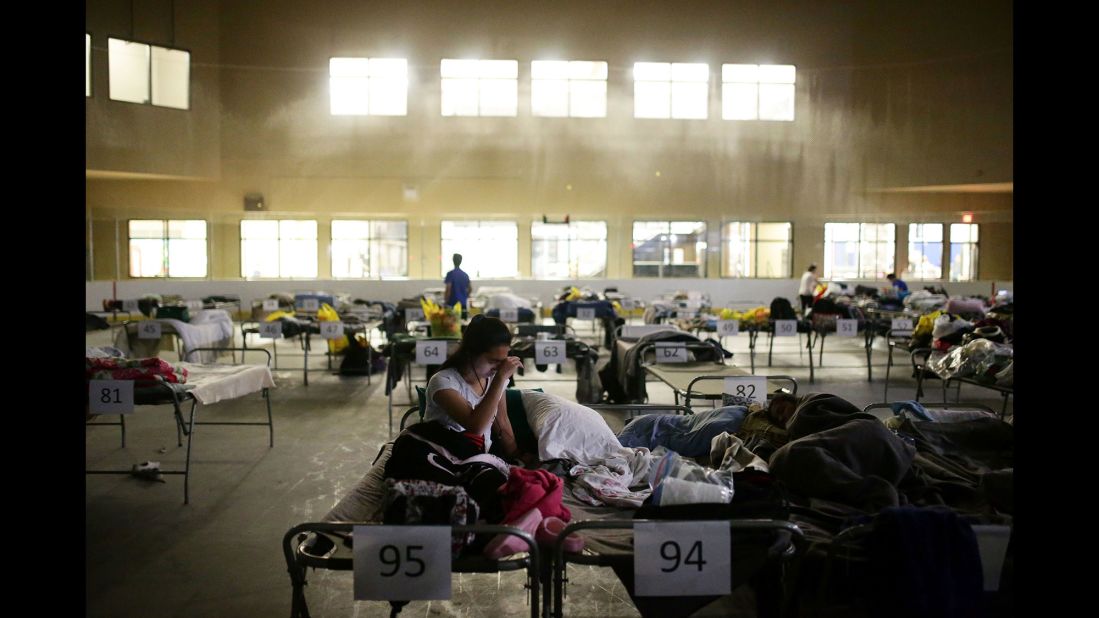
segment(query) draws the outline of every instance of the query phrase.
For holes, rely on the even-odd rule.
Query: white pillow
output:
[[[565,459],[582,464],[594,464],[632,450],[624,448],[606,422],[599,413],[583,405],[552,394],[526,390],[522,390],[522,398],[528,421],[538,441],[538,455],[540,460]]]

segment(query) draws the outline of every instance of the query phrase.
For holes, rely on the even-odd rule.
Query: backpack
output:
[[[783,297],[777,297],[772,300],[770,307],[770,317],[774,320],[797,319],[796,313],[789,300]]]

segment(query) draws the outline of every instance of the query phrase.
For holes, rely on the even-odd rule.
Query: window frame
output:
[[[848,279],[853,280],[884,281],[887,272],[895,272],[897,255],[896,224],[891,223],[836,221],[825,222],[825,233],[823,269],[822,278],[828,280]],[[849,277],[835,274],[829,271],[835,269],[834,264],[830,265],[829,256],[830,251],[828,225],[858,225],[858,231],[856,273],[855,277]],[[865,243],[871,243],[876,245],[885,244],[889,241],[872,240],[865,240],[864,235],[865,225],[883,226],[893,226],[893,240],[892,269],[883,273],[881,277],[870,277],[864,276],[863,253]],[[842,242],[852,242],[846,240]]]
[[[791,64],[761,64],[739,63],[721,63],[721,120],[744,122],[797,122],[797,65]],[[760,113],[761,105],[761,93],[763,85],[774,85],[790,86],[793,92],[792,97],[792,118],[762,118]],[[726,86],[734,84],[753,85],[755,90],[754,118],[731,118],[726,115]],[[763,81],[759,78],[758,73],[761,67],[781,67],[793,67],[793,81],[788,82],[770,81]],[[757,72],[756,81],[726,80],[725,75],[726,66],[754,66]]]
[[[108,82],[108,100],[117,103],[140,105],[146,105],[157,108],[188,112],[192,109],[193,101],[191,69],[193,53],[190,48],[176,47],[169,47],[146,40],[131,38],[127,39],[108,35],[108,60],[107,64]],[[147,101],[143,102],[129,101],[117,99],[110,96],[110,43],[111,39],[130,43],[134,43],[147,46],[149,50]],[[154,64],[152,52],[152,47],[173,51],[184,52],[188,54],[187,105],[186,109],[170,106],[153,104],[153,68]]]
[[[662,220],[658,219],[634,219],[631,224],[630,246],[631,250],[631,278],[675,279],[706,278],[709,246],[708,238],[709,226],[707,220],[686,219]],[[636,244],[635,230],[638,223],[665,223],[668,230],[660,234],[669,236],[673,234],[671,227],[673,223],[690,223],[702,225],[701,236],[706,244],[705,250],[700,261],[696,263],[698,270],[694,276],[685,276],[665,275],[665,267],[678,266],[671,262],[657,264],[657,276],[638,275],[636,269],[638,264],[635,253],[637,249]],[[661,239],[661,254],[665,253],[664,249],[671,249],[667,239]]]
[[[635,61],[632,69],[633,77],[633,95],[634,99],[633,114],[633,120],[694,120],[705,121],[710,119],[709,112],[710,89],[712,74],[709,62],[687,62]],[[638,116],[638,110],[638,83],[658,84],[668,84],[668,116]],[[676,104],[675,84],[704,84],[706,93],[702,100],[705,107],[705,113],[701,117],[691,116],[676,116],[675,111]],[[657,64],[668,65],[668,80],[642,79],[637,79],[636,74],[638,64]],[[676,79],[674,78],[675,65],[701,65],[706,67],[706,81]]]
[[[949,242],[944,242],[944,246],[949,245],[948,255],[950,262],[948,281],[953,282],[971,282],[980,280],[980,224],[976,223],[966,223],[951,223],[949,229],[950,233]],[[969,246],[972,253],[971,277],[966,279],[956,278],[953,260],[953,249],[955,244],[963,246]],[[960,225],[973,226],[977,234],[977,240],[967,240],[958,242],[954,241],[953,228],[956,225]]]
[[[793,277],[794,226],[792,221],[723,221],[720,228],[721,240],[721,252],[720,277],[724,279],[788,279]],[[760,224],[786,224],[789,229],[788,241],[785,241],[788,259],[786,274],[771,277],[759,275],[759,243],[778,244],[783,241],[771,240],[759,240],[758,230]],[[727,226],[733,224],[752,224],[752,235],[749,241],[753,251],[753,274],[739,277],[725,273],[729,262],[726,253],[728,245],[728,237],[726,233]]]
[[[362,281],[399,280],[408,278],[409,268],[409,223],[407,219],[367,219],[345,218],[334,218],[329,221],[329,257],[330,275],[333,280],[350,281]],[[376,267],[372,262],[372,244],[378,240],[394,240],[375,235],[375,223],[401,223],[405,224],[404,247],[405,260],[403,266],[403,274],[394,276],[384,276],[379,273],[374,274]],[[363,277],[337,276],[335,273],[334,254],[332,250],[337,240],[365,240],[367,244],[368,263],[370,275]],[[370,231],[368,238],[340,239],[336,238],[334,227],[337,222],[348,222],[346,221],[367,223]]]
[[[518,118],[519,102],[519,59],[513,58],[440,58],[439,64],[440,108],[440,116],[447,118]],[[475,61],[479,63],[487,61],[503,61],[515,63],[515,77],[483,77],[479,74],[475,77],[450,77],[443,75],[443,64],[445,60],[460,61]],[[482,82],[487,80],[500,81],[513,81],[515,85],[515,107],[512,114],[484,114],[482,110]],[[449,114],[445,113],[446,109],[446,97],[444,83],[448,80],[475,80],[477,87],[477,115],[455,113]]]
[[[361,116],[376,117],[408,117],[408,89],[411,81],[409,67],[408,58],[349,56],[330,56],[328,73],[329,101],[329,117],[357,117]],[[366,60],[368,65],[372,60],[404,60],[404,100],[403,104],[404,110],[402,114],[392,114],[378,113],[371,111],[371,94],[373,86],[372,80],[383,80],[387,78],[375,77],[368,74],[363,78],[367,80],[366,113],[343,113],[337,114],[332,112],[333,94],[332,81],[335,77],[332,73],[332,63],[334,59],[349,60]],[[339,76],[346,78],[347,76]]]
[[[530,250],[531,278],[538,280],[567,280],[571,279],[584,280],[602,279],[607,277],[609,253],[609,226],[606,220],[585,219],[585,220],[570,221],[565,224],[556,224],[537,221],[532,221],[530,227]],[[536,239],[534,233],[535,225],[569,225],[570,235],[566,240],[568,249],[568,262],[569,274],[565,277],[552,277],[536,274],[535,263],[535,242],[548,242],[560,239]],[[603,267],[601,275],[589,276],[581,276],[572,270],[573,243],[582,242],[594,242],[602,242],[603,252]],[[573,223],[603,223],[603,239],[573,238],[571,233]]]
[[[530,65],[530,113],[532,117],[543,118],[583,118],[592,119],[607,118],[608,100],[608,87],[610,67],[608,61],[598,60],[531,60]],[[535,77],[535,69],[534,64],[538,62],[562,62],[570,64],[583,62],[603,65],[603,71],[605,76],[601,79],[579,78],[568,77],[564,78],[545,78]],[[563,116],[540,114],[535,111],[535,82],[564,81],[566,86],[567,104],[567,113]],[[603,85],[602,115],[573,115],[573,83],[594,83]]]
[[[451,260],[452,252],[448,253],[445,244],[448,240],[455,240],[444,235],[444,223],[477,223],[477,228],[486,223],[509,223],[515,226],[515,269],[513,275],[481,275],[479,267],[471,271],[463,268],[471,278],[486,279],[517,279],[521,278],[519,250],[519,228],[518,221],[514,219],[443,219],[439,221],[440,261],[441,275],[443,276],[453,268]],[[469,254],[463,254],[463,264],[468,266]]]
[[[943,263],[946,252],[947,243],[944,242],[945,234],[944,224],[937,222],[908,223],[907,254],[908,261],[905,273],[907,279],[918,281],[941,281],[944,279],[942,275],[944,270]],[[921,246],[920,255],[926,255],[926,251],[921,248],[931,244],[935,244],[935,241],[927,241],[925,240],[913,241],[913,226],[935,226],[936,224],[940,229],[940,239],[938,243],[940,246],[940,253],[939,257],[940,263],[940,276],[936,278],[923,277],[919,269],[913,269],[912,266],[913,245],[917,245]]]
[[[316,280],[319,276],[319,247],[320,243],[319,236],[319,223],[318,219],[292,218],[241,218],[238,227],[238,234],[240,245],[240,267],[242,279],[254,281],[263,280],[269,281],[284,280]],[[251,277],[244,274],[244,270],[246,262],[244,252],[244,244],[246,240],[243,234],[244,221],[274,221],[278,223],[279,233],[278,269],[280,274],[275,277],[267,277],[263,276]],[[317,236],[313,239],[315,252],[318,258],[316,262],[317,270],[313,276],[301,277],[290,277],[282,276],[282,234],[281,221],[311,221],[315,223]]]
[[[131,218],[126,220],[127,240],[127,274],[129,279],[174,280],[206,280],[210,278],[210,222],[205,219],[172,219],[150,218]],[[170,222],[196,222],[201,221],[205,227],[205,235],[203,239],[205,258],[205,274],[200,276],[171,276],[170,244],[171,238],[169,234]],[[162,225],[162,231],[159,239],[162,243],[162,259],[164,263],[164,275],[133,275],[132,243],[135,239],[131,234],[130,223],[134,221],[159,221]],[[136,240],[159,240],[156,238],[140,237]],[[178,239],[182,240],[198,240],[196,239]]]

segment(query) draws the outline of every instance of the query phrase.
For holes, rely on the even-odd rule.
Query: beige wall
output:
[[[410,277],[439,277],[439,221],[446,218],[502,218],[520,221],[520,274],[529,276],[529,223],[544,215],[608,221],[608,277],[630,277],[632,220],[697,218],[709,222],[711,248],[718,246],[720,223],[732,220],[794,221],[794,274],[822,258],[825,221],[959,221],[961,211],[975,211],[978,223],[997,222],[982,230],[981,277],[1011,278],[1011,194],[879,194],[884,187],[1011,181],[1011,54],[970,52],[1010,45],[1010,4],[989,2],[973,8],[942,6],[882,8],[873,2],[847,4],[744,2],[641,3],[631,2],[329,2],[319,5],[288,0],[180,3],[135,0],[134,36],[167,45],[166,8],[175,5],[175,45],[192,50],[192,111],[184,112],[107,101],[105,52],[96,58],[96,96],[88,101],[88,169],[203,178],[193,181],[88,179],[95,278],[114,277],[114,220],[122,221],[122,276],[126,277],[124,220],[137,217],[199,217],[209,220],[211,278],[239,278],[239,226],[245,193],[263,193],[271,216],[318,218],[322,238],[319,277],[326,278],[328,220],[346,216],[408,219]],[[328,114],[327,58],[340,55],[409,57],[411,72],[407,117],[338,117]],[[519,59],[519,110],[516,118],[441,118],[438,61],[446,56]],[[529,60],[550,57],[606,60],[610,66],[607,119],[534,118],[529,111]],[[798,65],[797,122],[733,122],[720,120],[720,66],[724,62],[778,62]],[[710,62],[710,119],[694,121],[634,119],[631,68],[638,60]],[[88,23],[95,45],[105,48],[107,35],[129,36],[129,2],[88,2]],[[707,276],[720,276],[720,253],[709,251]],[[418,201],[404,201],[405,185],[419,189]],[[961,58],[942,62],[913,62],[918,58]]]

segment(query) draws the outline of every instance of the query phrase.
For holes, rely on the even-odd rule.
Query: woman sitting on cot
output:
[[[494,440],[500,443],[497,450],[509,458],[533,461],[533,454],[524,454],[518,449],[513,428],[508,418],[504,393],[510,379],[523,364],[520,358],[508,355],[512,336],[506,323],[496,318],[476,315],[465,329],[460,346],[430,379],[427,386],[424,420],[442,423],[451,430],[459,432],[483,452],[488,453]]]

